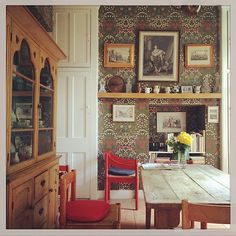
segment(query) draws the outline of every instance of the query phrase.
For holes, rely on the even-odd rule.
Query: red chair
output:
[[[138,209],[138,196],[139,184],[138,165],[137,160],[131,159],[124,159],[114,155],[110,152],[106,152],[105,154],[104,152],[105,162],[105,188],[104,186],[105,194],[105,200],[107,203],[110,199],[110,187],[111,183],[131,183],[134,185],[135,189],[135,206],[137,211]]]
[[[120,205],[119,203],[113,204],[109,204],[102,200],[81,200],[76,199],[76,170],[71,170],[71,171],[63,175],[60,180],[60,219],[59,217],[60,228],[65,229],[65,228],[74,229],[119,229],[121,226]]]
[[[59,165],[59,177],[60,177],[65,173],[69,172],[69,166],[67,165]]]
[[[69,166],[67,165],[59,165],[59,181],[64,174],[69,172]],[[58,195],[60,195],[60,186],[58,186]]]

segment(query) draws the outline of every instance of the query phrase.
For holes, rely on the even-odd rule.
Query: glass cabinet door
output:
[[[48,59],[46,59],[44,63],[44,67],[41,69],[40,76],[40,87],[39,108],[39,115],[38,120],[39,130],[38,143],[39,141],[38,151],[38,155],[41,155],[49,152],[53,150],[53,112],[54,86],[52,77],[50,69],[50,65]]]
[[[33,158],[34,128],[34,116],[35,82],[35,73],[34,66],[30,59],[30,50],[27,42],[23,39],[21,43],[20,50],[15,52],[13,58],[12,84],[11,117],[11,133],[10,156],[10,165],[14,165],[31,159]]]

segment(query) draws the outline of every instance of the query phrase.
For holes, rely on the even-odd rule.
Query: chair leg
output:
[[[191,226],[190,226],[193,230],[195,223],[194,225],[194,221],[191,221]]]
[[[207,223],[205,222],[201,222],[201,229],[207,229]]]
[[[107,187],[108,191],[107,195],[108,199],[109,202],[110,198],[110,187],[111,183],[108,181],[108,186]]]
[[[138,202],[139,198],[138,200],[139,185],[140,184],[136,183],[135,190],[135,206],[137,211],[138,209]]]
[[[106,178],[105,182],[105,186],[104,190],[105,194],[105,200],[107,203],[109,198],[108,197],[108,191],[109,193],[108,187],[109,183],[108,185],[108,181]]]

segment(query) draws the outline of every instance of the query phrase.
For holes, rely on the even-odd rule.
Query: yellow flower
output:
[[[192,142],[192,138],[189,134],[185,132],[181,132],[177,137],[177,141],[181,143],[186,145],[191,146]]]

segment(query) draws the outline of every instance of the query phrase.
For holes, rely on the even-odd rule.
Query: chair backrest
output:
[[[136,176],[138,172],[138,164],[136,159],[125,159],[112,154],[111,152],[106,152],[104,153],[105,161],[105,171],[108,172],[109,167],[117,167],[130,170],[135,170]]]
[[[69,166],[67,165],[59,165],[59,171],[64,172],[69,172]]]
[[[68,172],[69,172],[69,165],[59,165],[59,177],[60,179],[62,175]]]
[[[66,205],[68,201],[74,201],[76,197],[76,170],[71,170],[70,172],[66,173],[61,177],[60,182],[60,225],[65,225],[66,219]]]
[[[226,224],[230,224],[230,205],[228,204],[223,205],[211,204],[200,204],[190,203],[186,200],[182,200],[182,227],[183,229],[187,229],[191,228],[190,223],[191,221],[195,221],[203,223],[213,223]],[[207,224],[203,224],[201,225],[205,225]]]

